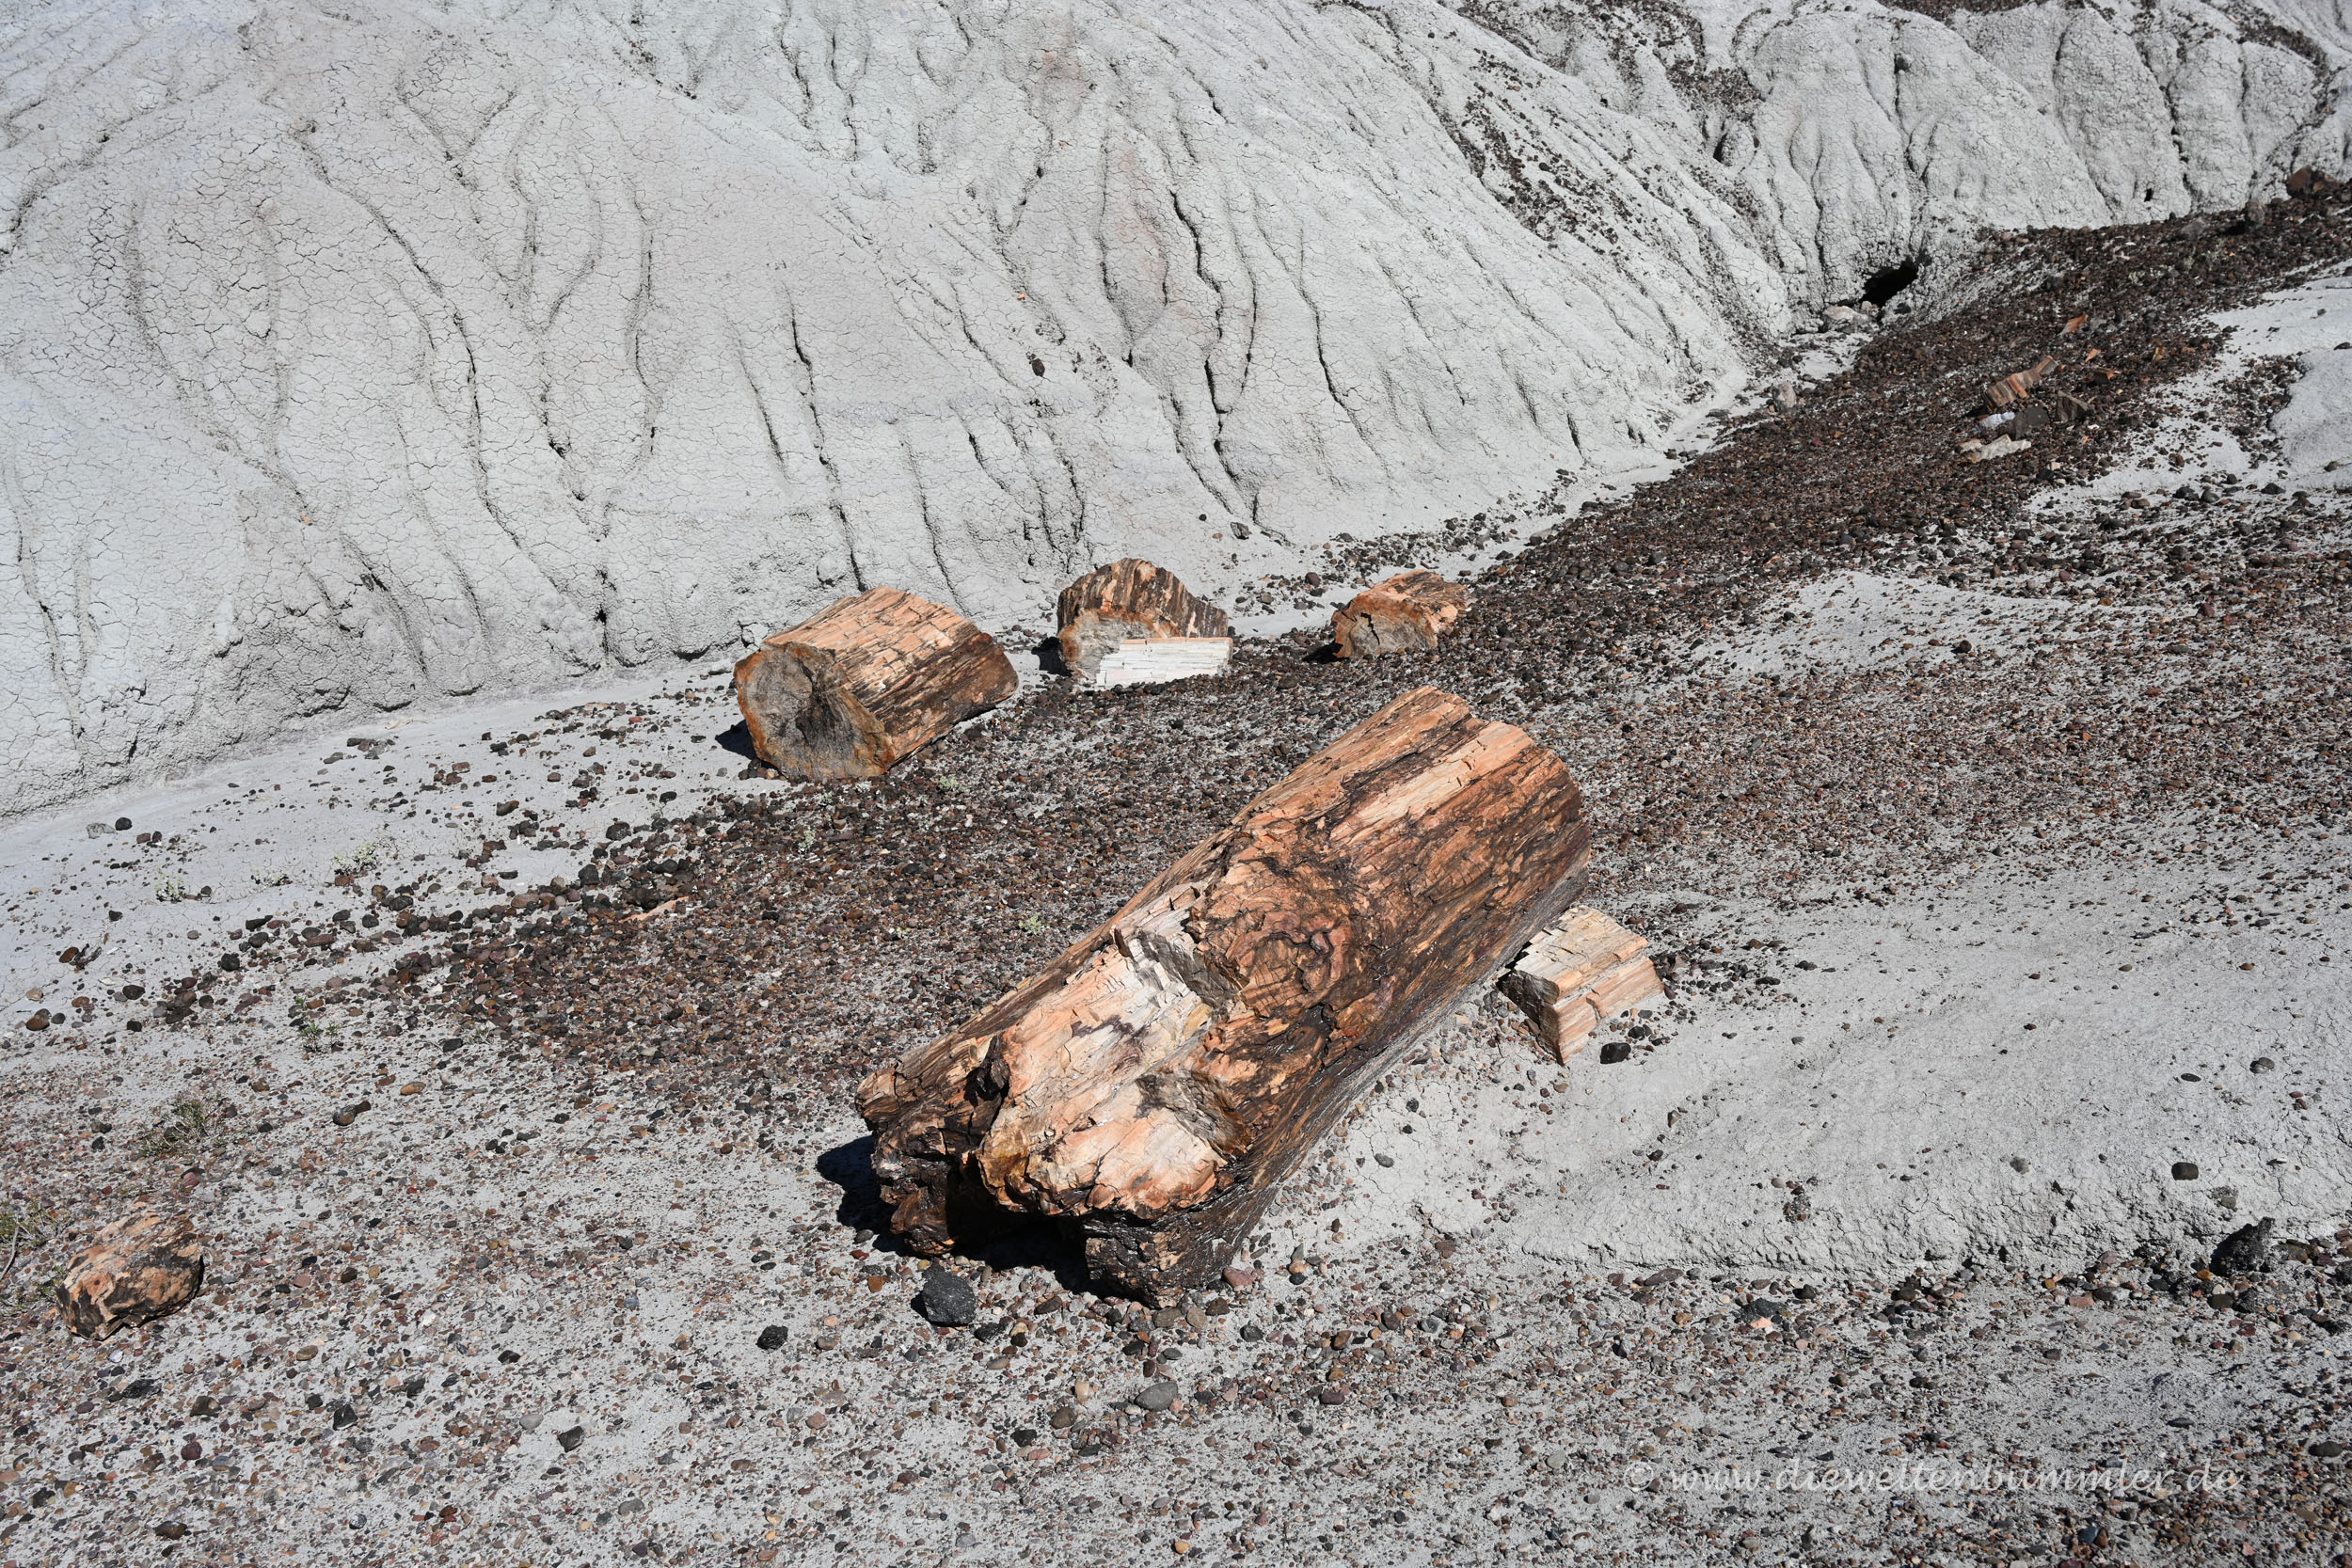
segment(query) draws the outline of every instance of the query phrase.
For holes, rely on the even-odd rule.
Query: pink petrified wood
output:
[[[99,1231],[90,1245],[70,1261],[55,1291],[61,1320],[71,1331],[82,1338],[103,1340],[121,1329],[138,1326],[176,1312],[199,1292],[204,1275],[204,1247],[188,1216],[142,1215],[114,1222]]]
[[[1502,981],[1499,988],[1526,1012],[1561,1062],[1577,1053],[1600,1022],[1664,995],[1644,939],[1597,909],[1578,905],[1558,925],[1539,934]]]

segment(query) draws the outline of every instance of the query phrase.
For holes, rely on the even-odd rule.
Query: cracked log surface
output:
[[[1109,563],[1077,579],[1063,590],[1057,601],[1057,639],[1065,667],[1084,680],[1096,681],[1105,657],[1119,652],[1127,639],[1222,639],[1231,637],[1231,624],[1224,610],[1194,595],[1178,575],[1141,559],[1130,558]]]
[[[1579,1051],[1602,1022],[1663,996],[1655,965],[1646,955],[1649,941],[1597,909],[1581,906],[1572,910],[1558,925],[1535,937],[1497,988],[1526,1013],[1558,1060],[1565,1062]]]
[[[792,776],[814,779],[877,777],[956,724],[1011,697],[1019,680],[996,641],[945,607],[886,586],[838,602],[805,624],[770,636],[735,668],[735,689],[755,750],[769,766]]]
[[[1334,615],[1331,631],[1343,657],[1360,658],[1393,653],[1431,651],[1458,620],[1469,602],[1469,591],[1430,570],[1417,569],[1396,575],[1357,595]]]
[[[1024,1215],[1054,1219],[1077,1231],[1096,1283],[1161,1302],[1213,1278],[1295,1164],[1432,1019],[1572,904],[1585,882],[1591,832],[1581,793],[1560,760],[1521,730],[1478,718],[1462,700],[1425,687],[1398,697],[1248,806],[1049,967],[952,1032],[872,1074],[858,1091],[894,1227],[918,1251],[935,1255]]]

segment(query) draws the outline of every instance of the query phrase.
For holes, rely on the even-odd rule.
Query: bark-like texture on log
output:
[[[1005,701],[1018,691],[1018,678],[996,641],[950,610],[896,589],[877,588],[837,603],[799,626],[771,636],[735,668],[736,691],[755,750],[769,766],[794,776],[815,779],[877,777],[958,722]]]
[[[1104,657],[1120,650],[1127,639],[1230,638],[1229,617],[1216,606],[1195,596],[1177,575],[1140,559],[1129,558],[1098,568],[1067,586],[1058,596],[1057,635],[1064,665],[1083,680],[1095,680]]]
[[[1078,1232],[1097,1282],[1157,1301],[1212,1279],[1297,1161],[1433,1015],[1484,979],[1572,903],[1584,883],[1590,832],[1581,793],[1560,760],[1518,728],[1479,719],[1461,700],[1424,687],[1391,703],[1251,803],[1053,964],[956,1031],[876,1071],[859,1089],[859,1110],[876,1134],[873,1161],[899,1234],[927,1255],[984,1236],[1016,1215],[1056,1218]]]
[[[1332,618],[1332,635],[1343,657],[1363,657],[1401,652],[1427,652],[1455,624],[1469,602],[1468,590],[1428,570],[1417,569],[1399,574],[1357,595]]]
[[[188,1216],[143,1215],[115,1222],[101,1229],[91,1245],[71,1260],[55,1293],[63,1324],[79,1337],[103,1340],[123,1328],[135,1327],[176,1312],[201,1290],[204,1269],[203,1244]]]

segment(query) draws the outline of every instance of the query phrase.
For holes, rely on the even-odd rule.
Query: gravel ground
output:
[[[2344,206],[2299,201],[2240,231],[2208,222],[1998,238],[1944,299],[1788,346],[1800,401],[1733,411],[1673,477],[1605,506],[1546,498],[1454,524],[1432,549],[1520,538],[1440,654],[1360,667],[1323,662],[1309,632],[1245,644],[1227,676],[1085,695],[1030,669],[1022,697],[870,786],[772,782],[740,753],[722,675],[640,685],[597,705],[502,704],[226,765],[181,785],[10,830],[9,967],[6,1561],[1165,1561],[1460,1563],[1572,1554],[1621,1561],[2342,1562],[2352,1191],[2344,1134],[2346,497],[2279,489],[2267,424],[2292,388],[2266,340],[2348,253]],[[1294,1180],[1232,1287],[1156,1316],[1099,1297],[1048,1235],[951,1262],[979,1284],[979,1327],[934,1331],[910,1307],[921,1267],[882,1239],[848,1091],[875,1062],[953,1023],[1100,919],[1174,854],[1383,700],[1436,683],[1555,745],[1597,803],[1597,900],[1648,931],[1669,959],[1669,1006],[1626,1024],[1627,1062],[1549,1064],[1507,1009],[1471,998]],[[199,1305],[104,1346],[59,1334],[38,1291],[97,1222],[149,1205],[186,1208],[215,1242]],[[1966,463],[1975,387],[2048,352],[2092,414],[2007,457]],[[1409,549],[1375,541],[1265,594],[1314,614]],[[2266,1269],[2200,1274],[2221,1236],[2275,1219]]]

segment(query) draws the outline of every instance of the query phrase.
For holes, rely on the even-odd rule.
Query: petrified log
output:
[[[1019,680],[996,641],[953,611],[896,589],[882,587],[838,601],[811,620],[771,636],[735,668],[735,688],[755,752],[780,772],[811,779],[877,777],[955,724],[1012,696]]]
[[[858,1091],[894,1227],[918,1252],[934,1255],[1025,1215],[1051,1218],[1076,1231],[1096,1279],[1156,1302],[1213,1280],[1290,1170],[1436,1014],[1493,973],[1572,902],[1584,883],[1590,834],[1581,794],[1562,762],[1519,729],[1478,719],[1459,699],[1424,688],[1399,698],[1327,748],[1169,867],[1102,927],[961,1027],[872,1074]]]
[[[1562,1063],[1578,1052],[1599,1023],[1664,994],[1652,962],[1646,956],[1648,941],[1590,906],[1577,906],[1556,926],[1539,934],[1500,982],[1499,989],[1524,1010]]]
[[[55,1292],[64,1325],[82,1338],[103,1340],[120,1329],[141,1325],[177,1311],[201,1290],[204,1269],[203,1245],[188,1217],[145,1215],[117,1221],[100,1229],[91,1245],[71,1260]]]
[[[1136,641],[1220,640],[1221,647],[1180,651],[1157,660],[1172,668],[1171,674],[1153,676],[1154,660],[1130,658],[1119,673],[1119,684],[1203,673],[1197,665],[1213,657],[1220,669],[1231,649],[1229,619],[1220,609],[1194,595],[1177,576],[1144,560],[1129,558],[1097,568],[1063,589],[1057,604],[1057,637],[1065,668],[1086,682],[1103,684],[1103,664]]]
[[[1397,575],[1359,594],[1334,615],[1331,631],[1342,657],[1355,658],[1401,652],[1429,652],[1458,619],[1469,602],[1469,591],[1426,569],[1416,569]]]

